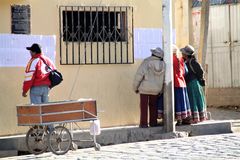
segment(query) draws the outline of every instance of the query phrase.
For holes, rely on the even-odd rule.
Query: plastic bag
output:
[[[101,131],[100,125],[100,121],[98,120],[93,120],[95,121],[91,121],[90,124],[90,135],[100,135]]]

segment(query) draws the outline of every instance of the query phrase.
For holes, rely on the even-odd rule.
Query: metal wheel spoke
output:
[[[60,155],[67,153],[71,146],[72,140],[71,134],[70,133],[67,128],[66,128],[62,126],[58,126],[54,128],[54,129],[50,134],[48,138],[49,149],[55,154]]]
[[[36,154],[40,154],[46,151],[48,147],[46,142],[45,129],[42,127],[38,127],[36,128],[30,128],[26,135],[26,144],[28,149],[30,153]]]

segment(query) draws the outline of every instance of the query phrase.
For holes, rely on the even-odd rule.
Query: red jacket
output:
[[[47,85],[45,86],[50,86],[50,81],[48,77],[50,71],[44,62],[40,58],[40,57],[45,60],[45,61],[52,69],[56,69],[56,68],[50,59],[42,54],[37,54],[33,56],[32,56],[27,65],[25,71],[25,79],[23,83],[23,92],[26,93],[27,93],[30,88],[34,86],[42,86]]]
[[[182,57],[178,58],[177,58],[175,54],[173,56],[173,64],[174,80],[174,87],[186,87],[186,84],[184,76],[185,72],[184,63],[184,59]]]

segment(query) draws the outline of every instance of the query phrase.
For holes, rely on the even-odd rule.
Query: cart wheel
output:
[[[72,138],[70,133],[68,129],[62,126],[56,126],[50,133],[48,139],[48,143],[50,151],[57,155],[62,155],[68,152],[72,145]]]
[[[47,134],[42,126],[35,126],[34,128],[30,128],[27,133],[26,136],[26,144],[29,152],[36,155],[40,154],[46,151],[48,147],[47,144],[47,138],[46,136]]]
[[[94,147],[95,151],[100,151],[101,145],[97,143],[96,143]]]

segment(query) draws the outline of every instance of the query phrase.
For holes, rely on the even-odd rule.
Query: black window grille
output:
[[[134,63],[133,38],[133,8],[128,6],[65,6],[61,6],[59,10],[60,22],[60,64],[68,64],[72,65],[77,64],[127,64]]]

